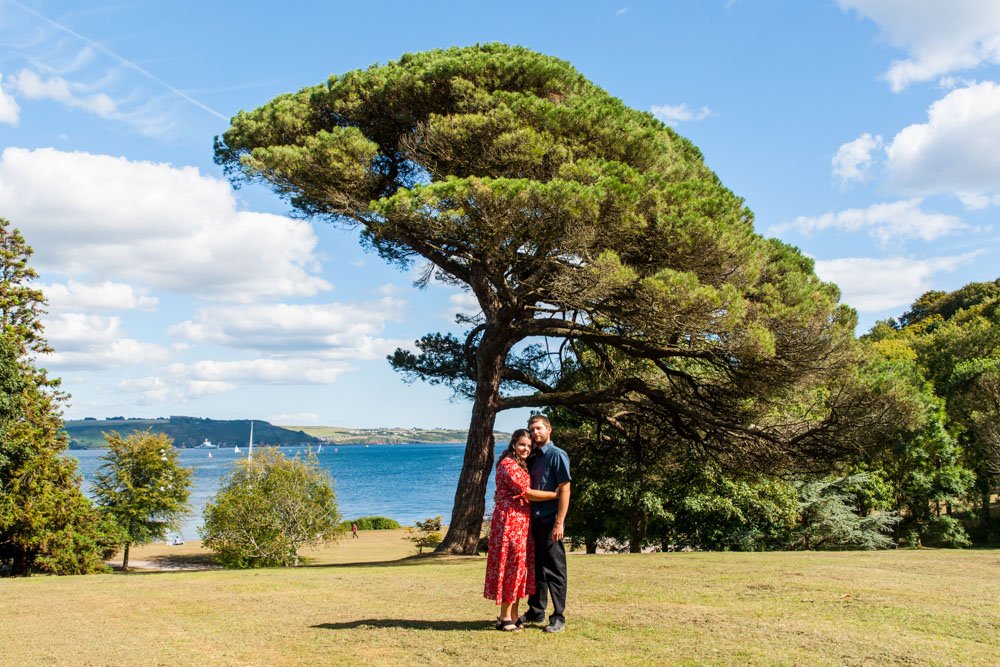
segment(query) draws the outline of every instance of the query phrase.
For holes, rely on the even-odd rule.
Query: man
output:
[[[533,415],[527,423],[534,450],[528,462],[532,489],[555,491],[559,494],[555,500],[532,503],[530,528],[534,544],[534,553],[536,592],[528,598],[528,611],[518,620],[522,623],[540,623],[544,621],[550,595],[554,607],[545,632],[561,632],[565,626],[564,612],[567,583],[566,555],[563,542],[564,524],[570,501],[570,473],[569,458],[565,451],[555,446],[550,439],[552,429],[549,419],[542,415]]]

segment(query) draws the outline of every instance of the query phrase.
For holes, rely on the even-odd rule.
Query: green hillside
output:
[[[65,421],[65,429],[69,435],[71,449],[101,448],[105,446],[103,432],[116,431],[124,435],[135,431],[144,430],[165,434],[172,438],[176,447],[181,448],[198,447],[207,440],[220,447],[248,444],[250,434],[250,420],[218,420],[180,416],[172,416],[167,419],[90,419]],[[293,445],[319,443],[319,438],[302,431],[272,425],[267,422],[253,420],[254,443],[258,445]]]
[[[325,442],[341,445],[358,444],[447,443],[465,443],[467,439],[467,431],[463,429],[381,428],[359,429],[331,426],[296,426],[285,426],[289,429],[303,432],[321,439]],[[494,432],[497,443],[506,443],[509,438],[509,433]]]

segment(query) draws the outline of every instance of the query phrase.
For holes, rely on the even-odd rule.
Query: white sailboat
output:
[[[251,419],[250,426],[250,435],[248,449],[248,460],[252,460],[253,442],[253,422]]]
[[[236,446],[235,444],[233,452],[238,454],[242,452],[241,451],[237,444]]]
[[[322,444],[318,445],[317,454],[321,453],[322,451]]]

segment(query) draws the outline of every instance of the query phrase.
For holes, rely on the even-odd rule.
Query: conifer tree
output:
[[[39,571],[61,574],[89,572],[104,569],[102,557],[106,545],[100,518],[92,504],[81,492],[74,459],[58,455],[67,448],[67,437],[62,428],[61,405],[66,397],[58,390],[59,380],[50,378],[38,363],[41,356],[51,351],[44,338],[40,318],[44,311],[44,299],[41,291],[31,286],[38,274],[28,265],[32,251],[19,232],[7,220],[0,218],[0,381],[4,391],[0,401],[0,573],[23,576]]]
[[[122,572],[127,572],[131,545],[142,545],[152,541],[165,539],[169,530],[176,529],[188,510],[192,469],[180,466],[177,452],[168,436],[147,431],[134,432],[125,437],[113,431],[105,434],[108,448],[94,482],[94,492],[103,513],[119,527],[123,554]]]

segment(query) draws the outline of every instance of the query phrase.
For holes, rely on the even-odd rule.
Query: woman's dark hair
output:
[[[526,437],[530,439],[530,432],[524,428],[513,431],[508,447],[503,452],[498,459],[497,464],[498,468],[501,461],[506,458],[512,458],[521,467],[526,470],[527,468],[526,463],[518,459],[514,450],[514,446],[521,438]]]

